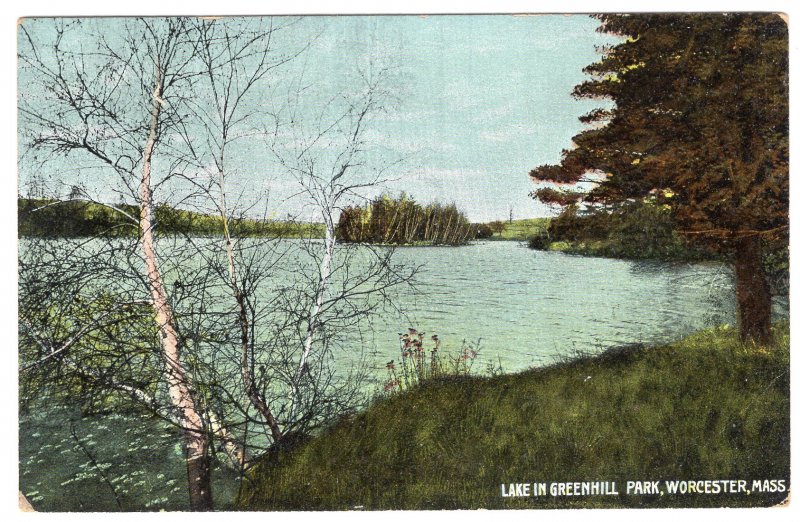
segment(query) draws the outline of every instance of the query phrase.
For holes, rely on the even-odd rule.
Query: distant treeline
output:
[[[18,198],[18,236],[51,237],[88,237],[93,236],[116,237],[136,237],[139,233],[137,224],[125,215],[138,219],[139,207],[125,204],[114,205],[115,208],[93,202]],[[156,229],[160,234],[175,235],[211,236],[222,234],[222,217],[174,208],[167,205],[158,205],[155,210]],[[263,221],[251,219],[230,219],[229,226],[235,235],[246,237],[323,237],[324,232],[321,224],[297,223],[282,221]]]
[[[469,222],[465,215],[452,204],[433,203],[424,206],[404,194],[399,198],[393,198],[387,195],[378,196],[364,206],[351,206],[344,209],[340,216],[337,228],[338,237],[343,241],[350,242],[393,244],[413,244],[462,245],[473,239],[491,236],[492,232],[486,225],[474,225]]]

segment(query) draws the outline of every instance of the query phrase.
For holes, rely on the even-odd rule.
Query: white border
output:
[[[0,348],[1,415],[6,427],[0,431],[0,512],[5,520],[35,516],[68,520],[95,519],[108,514],[22,514],[17,509],[17,462],[16,263],[16,219],[16,22],[19,17],[41,16],[209,15],[278,14],[364,14],[547,13],[719,11],[775,11],[787,13],[790,19],[791,137],[800,132],[795,107],[799,82],[795,75],[800,48],[796,20],[800,20],[800,3],[787,0],[674,1],[664,2],[618,0],[543,2],[512,0],[481,1],[473,3],[462,1],[385,0],[380,3],[363,0],[351,1],[293,0],[289,2],[261,2],[237,0],[141,0],[129,2],[115,2],[96,0],[68,0],[59,2],[7,0],[0,8],[0,60],[1,123],[0,157],[3,168],[0,172],[0,278]],[[719,516],[728,521],[768,518],[778,520],[798,519],[800,500],[795,500],[788,508],[760,509],[603,510],[529,511],[463,511],[455,513],[423,512],[343,512],[320,514],[299,513],[175,514],[166,515],[137,513],[118,515],[129,519],[143,517],[175,520],[232,516],[254,520],[273,515],[289,521],[311,518],[330,520],[370,520],[377,517],[387,520],[424,519],[453,516],[466,520],[496,519],[528,521],[534,519],[582,520],[588,517],[603,520],[668,520],[676,517],[694,519]],[[795,376],[792,389],[792,439],[796,441],[800,419],[797,409],[800,381],[797,364],[800,354],[793,349],[792,372]],[[798,182],[791,182],[791,221],[795,221],[800,193]],[[792,174],[800,163],[796,139],[791,139]],[[792,444],[792,477],[797,477],[799,448]],[[796,260],[800,252],[792,248],[791,273],[799,274]],[[796,321],[791,320],[792,331],[797,332]],[[800,482],[793,480],[796,489]]]

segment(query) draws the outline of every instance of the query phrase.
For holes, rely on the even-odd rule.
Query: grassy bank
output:
[[[525,241],[530,238],[546,232],[548,226],[551,218],[531,218],[525,219],[514,220],[510,222],[502,222],[504,228],[500,231],[495,231],[488,240],[496,240]]]
[[[303,509],[426,509],[713,506],[766,506],[781,502],[787,493],[652,495],[627,495],[626,481],[662,480],[678,480],[737,479],[751,481],[789,478],[789,424],[788,325],[778,326],[773,347],[761,348],[741,344],[730,327],[700,332],[679,342],[651,348],[631,347],[513,375],[494,377],[465,377],[431,380],[416,389],[379,400],[364,412],[343,420],[313,440],[258,465],[251,474],[254,480],[239,507],[260,510]],[[614,481],[620,496],[551,496],[502,498],[500,484],[562,481]]]
[[[720,260],[724,259],[721,255],[715,254],[705,250],[693,249],[685,246],[677,241],[664,243],[656,248],[643,248],[642,246],[625,244],[615,240],[602,240],[566,241],[556,241],[543,243],[536,240],[529,242],[530,247],[536,249],[562,252],[575,255],[641,260],[646,259],[652,259],[676,261],[697,261]]]

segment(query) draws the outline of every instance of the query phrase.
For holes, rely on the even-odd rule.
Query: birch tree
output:
[[[268,136],[270,149],[284,169],[298,181],[299,190],[309,194],[306,179],[286,167],[296,150],[282,138],[295,139],[299,130],[284,127],[284,115],[300,119],[302,114],[319,103],[319,97],[309,91],[289,99],[279,114],[263,109],[275,104],[275,100],[262,101],[259,109],[248,111],[256,85],[272,81],[268,73],[306,51],[313,43],[283,52],[280,57],[266,58],[271,38],[261,37],[261,46],[256,53],[258,39],[239,34],[236,42],[220,24],[204,28],[203,48],[212,49],[217,41],[217,53],[200,53],[209,71],[206,80],[212,103],[204,110],[198,110],[203,125],[211,183],[208,198],[214,202],[214,211],[222,218],[224,262],[216,265],[217,274],[226,282],[227,291],[233,299],[233,327],[238,331],[239,359],[216,367],[214,374],[226,373],[220,366],[240,368],[244,401],[234,401],[232,428],[251,456],[268,449],[259,447],[253,436],[262,424],[267,428],[262,437],[274,444],[289,444],[355,407],[363,389],[357,371],[348,377],[335,370],[333,359],[339,347],[334,346],[347,328],[353,333],[359,321],[370,316],[380,305],[390,301],[390,290],[407,282],[414,272],[391,264],[384,255],[377,256],[361,270],[339,270],[336,295],[327,295],[334,275],[333,256],[335,208],[327,209],[325,252],[319,260],[311,241],[294,240],[281,242],[281,238],[236,238],[235,223],[243,209],[228,204],[231,193],[227,181],[237,175],[235,164],[229,161],[229,147],[256,134]],[[386,71],[364,94],[360,117],[362,124],[354,129],[355,141],[349,145],[350,165],[342,166],[343,174],[351,167],[356,168],[354,157],[363,155],[362,129],[366,128],[365,120],[384,110]],[[332,117],[340,125],[354,114],[356,98],[351,98],[347,104],[329,105]],[[259,31],[263,36],[294,27],[293,21]],[[278,132],[252,128],[271,117]],[[309,360],[314,342],[317,349],[312,378],[308,378]],[[303,265],[307,259],[317,259],[323,276]],[[341,188],[334,205],[358,187]],[[374,185],[380,174],[360,180],[365,188]],[[308,308],[317,317],[309,333]],[[289,76],[290,90],[303,80]],[[322,316],[327,314],[325,334],[320,335]],[[249,54],[249,65],[241,67],[245,60],[231,60]],[[299,242],[304,255],[302,261],[296,257]],[[283,281],[277,288],[268,283],[267,279]],[[215,352],[233,355],[232,351],[221,348]],[[291,270],[281,269],[278,264],[291,264]],[[255,418],[250,418],[250,406],[257,412]],[[242,472],[251,463],[242,464]],[[376,167],[382,172],[386,166]]]
[[[31,77],[39,82],[21,96],[19,107],[20,117],[26,124],[32,149],[77,159],[89,168],[99,166],[114,174],[139,208],[137,223],[140,233],[139,245],[145,286],[159,336],[164,365],[163,374],[172,406],[183,433],[191,509],[207,510],[212,508],[208,443],[203,417],[193,394],[192,385],[185,368],[173,311],[159,265],[159,257],[154,236],[154,162],[158,149],[177,162],[181,161],[181,145],[188,143],[184,108],[202,71],[196,65],[197,27],[187,19],[170,18],[158,22],[146,19],[125,20],[119,34],[95,34],[80,21],[56,21],[51,41],[42,41],[23,24],[20,28],[21,77]],[[74,39],[72,32],[90,30],[88,38]]]
[[[264,93],[274,71],[306,50],[307,43],[277,54],[274,50],[274,36],[295,26],[295,19],[201,20],[177,19],[116,21],[118,31],[99,33],[90,21],[31,21],[47,27],[20,28],[21,81],[30,85],[19,101],[27,160],[45,171],[64,168],[66,157],[79,169],[115,183],[69,185],[51,179],[53,205],[74,199],[99,203],[121,214],[138,232],[138,240],[114,239],[29,242],[21,261],[20,294],[25,296],[19,317],[26,381],[33,387],[53,376],[68,390],[78,389],[90,409],[124,399],[181,428],[192,509],[212,509],[211,462],[235,466],[243,480],[250,465],[271,448],[298,440],[357,406],[364,397],[358,370],[343,376],[333,358],[357,352],[363,322],[394,302],[394,292],[412,279],[415,269],[393,263],[391,249],[336,249],[335,219],[342,205],[378,184],[395,162],[376,161],[369,153],[367,131],[375,115],[388,108],[390,68],[376,69],[360,74],[361,91],[331,98],[309,133],[284,118],[304,114],[320,100],[297,91],[277,112]],[[284,241],[279,237],[253,240],[238,237],[237,221],[267,202],[256,200],[243,207],[231,184],[254,136],[264,136],[263,121],[274,123],[267,133],[269,149],[323,218],[327,237],[321,245],[314,240]],[[154,207],[164,201],[177,208],[191,207],[221,217],[218,238],[166,237],[159,233]],[[124,202],[134,202],[139,215],[126,211],[131,205],[109,204],[109,192]],[[300,151],[290,142],[302,134],[306,151]]]
[[[305,403],[304,388],[314,388],[315,377],[310,370],[309,361],[317,349],[324,356],[326,341],[319,336],[326,327],[332,328],[337,321],[367,316],[372,305],[362,308],[350,308],[354,315],[330,314],[334,310],[358,297],[383,296],[385,302],[392,301],[386,293],[408,282],[413,277],[414,267],[399,267],[392,262],[393,249],[364,248],[372,254],[360,275],[353,278],[345,268],[357,264],[352,257],[356,249],[343,249],[343,259],[336,261],[337,244],[336,225],[339,215],[346,205],[374,194],[375,190],[388,180],[391,172],[402,162],[402,158],[391,158],[389,154],[379,154],[370,140],[376,116],[391,110],[397,100],[391,84],[398,69],[379,54],[367,54],[367,63],[357,65],[351,73],[354,89],[333,95],[315,111],[303,103],[308,91],[301,78],[289,87],[287,103],[272,113],[272,127],[266,131],[267,144],[280,166],[294,176],[300,186],[299,196],[309,201],[309,209],[322,220],[325,233],[323,243],[307,243],[306,250],[317,263],[309,286],[312,290],[308,307],[299,312],[303,329],[298,359],[291,377],[290,422],[296,422]],[[346,273],[345,281],[333,293],[330,286],[338,273]],[[368,282],[374,287],[366,293],[361,288]]]

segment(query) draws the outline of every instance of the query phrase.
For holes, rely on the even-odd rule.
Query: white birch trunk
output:
[[[316,333],[320,325],[320,317],[331,275],[335,241],[335,229],[332,216],[326,208],[324,220],[326,225],[325,248],[320,268],[320,275],[316,292],[313,308],[309,318],[306,335],[303,342],[303,349],[293,383],[293,393],[291,404],[290,419],[294,420],[298,405],[301,400],[299,382],[302,377],[303,373],[307,371],[307,362],[312,350]]]
[[[151,166],[154,148],[158,138],[158,128],[163,96],[162,73],[158,68],[151,110],[149,131],[143,154],[143,163],[140,188],[140,217],[141,243],[147,274],[147,279],[156,321],[160,334],[162,351],[166,364],[166,378],[170,400],[178,415],[183,432],[189,484],[190,507],[194,510],[210,510],[213,506],[210,485],[210,470],[208,450],[208,439],[205,433],[202,417],[196,406],[181,359],[179,339],[175,328],[173,313],[159,269],[153,231],[153,205],[151,183]]]

